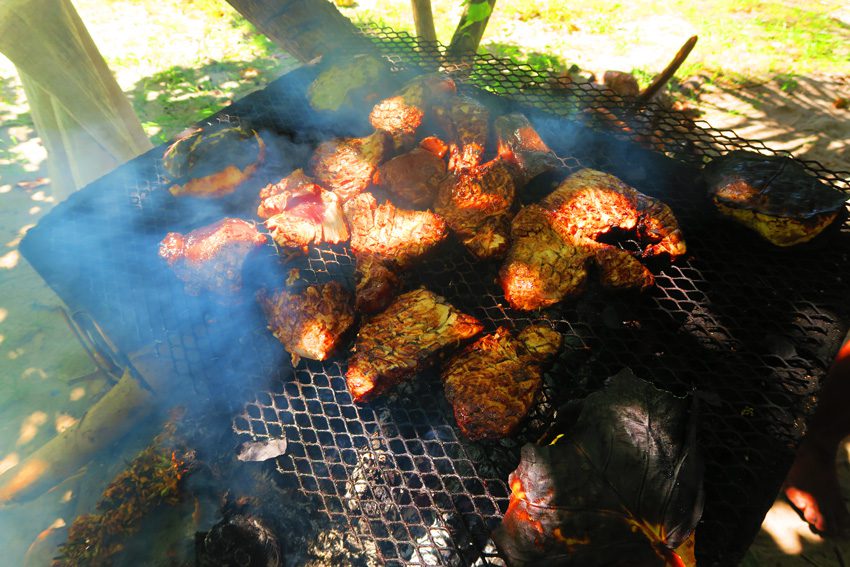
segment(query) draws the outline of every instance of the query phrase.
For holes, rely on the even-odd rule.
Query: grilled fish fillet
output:
[[[196,295],[203,291],[224,295],[234,294],[241,289],[243,265],[250,251],[266,242],[266,237],[258,232],[254,224],[235,218],[226,218],[212,224],[192,231],[186,234],[171,232],[160,242],[159,255],[166,260],[179,279],[183,281],[187,292]]]
[[[350,357],[346,377],[348,388],[355,402],[367,401],[379,395],[431,365],[443,353],[482,331],[483,327],[478,320],[457,310],[442,297],[424,288],[420,288],[401,295],[385,310],[362,325],[355,341],[354,354]]]
[[[525,328],[516,338],[505,328],[499,328],[496,332],[483,336],[452,357],[444,366],[441,375],[445,388],[446,397],[453,407],[456,421],[462,433],[468,438],[474,440],[503,438],[513,434],[525,418],[533,404],[542,384],[544,367],[550,362],[561,347],[561,334],[546,325],[534,324]]]
[[[337,348],[341,338],[354,321],[354,310],[351,294],[337,282],[309,286],[298,294],[283,290],[270,295],[265,289],[258,292],[257,299],[268,321],[268,327],[285,348],[292,356],[293,364],[297,364],[300,357],[316,360],[326,360]]]

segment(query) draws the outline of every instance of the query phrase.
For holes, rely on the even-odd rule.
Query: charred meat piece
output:
[[[507,250],[511,216],[516,190],[512,168],[504,161],[497,158],[487,163],[459,171],[446,177],[440,186],[435,205],[435,211],[446,219],[448,225],[468,250],[479,259],[501,258]]]
[[[297,364],[300,357],[316,360],[326,360],[338,346],[341,338],[354,321],[354,310],[351,294],[338,281],[329,283],[309,286],[299,293],[283,290],[271,295],[265,290],[258,292],[257,298],[268,322],[268,327],[293,358],[293,364]]]
[[[751,229],[776,246],[786,247],[810,241],[836,220],[844,210],[849,195],[826,185],[806,172],[801,164],[788,157],[767,156],[745,151],[733,151],[712,161],[704,170],[704,175],[712,201],[720,213]]]
[[[166,260],[179,279],[185,282],[186,292],[195,295],[204,290],[223,295],[233,294],[241,290],[242,268],[250,251],[266,242],[266,237],[258,231],[252,223],[240,219],[226,218],[212,224],[192,231],[184,235],[176,232],[168,233],[160,244],[159,255]]]
[[[457,90],[453,80],[440,74],[427,74],[412,79],[395,95],[382,101],[375,106],[370,114],[370,122],[375,129],[387,132],[392,138],[396,151],[401,151],[412,146],[415,134],[433,105],[438,103]]]
[[[376,313],[384,310],[392,301],[398,293],[402,285],[400,277],[396,273],[397,268],[391,267],[389,262],[372,255],[364,255],[356,256],[355,280],[356,284],[355,295],[356,299],[355,303],[357,311],[363,313]]]
[[[345,241],[350,238],[342,207],[336,194],[327,191],[316,184],[299,169],[276,184],[271,184],[260,190],[261,202],[257,212],[258,216],[268,219],[266,225],[276,243],[283,247],[306,248],[309,244],[329,243],[333,244]]]
[[[438,122],[447,135],[449,144],[449,170],[456,171],[476,166],[481,162],[488,135],[489,110],[483,104],[468,96],[459,94],[448,98],[444,104],[435,107],[435,115]]]
[[[426,147],[420,147],[392,159],[380,166],[374,178],[374,183],[385,188],[394,195],[417,207],[429,207],[433,202],[439,189],[440,184],[446,175],[446,163],[439,154],[440,146],[429,137]]]
[[[542,384],[544,367],[551,361],[561,347],[561,335],[545,324],[528,325],[515,339],[506,328],[500,328],[494,333],[483,336],[452,357],[444,366],[441,375],[445,388],[446,397],[453,407],[456,421],[462,433],[471,440],[498,439],[512,435],[525,418],[533,404]]]
[[[234,124],[220,123],[202,128],[194,128],[184,133],[168,147],[163,156],[163,166],[175,183],[168,189],[174,196],[219,197],[232,193],[241,183],[251,176],[262,162],[265,154],[265,146],[259,135],[252,129]]]
[[[478,320],[457,310],[442,297],[424,288],[420,288],[401,295],[384,311],[375,316],[361,327],[355,342],[354,354],[350,357],[346,377],[348,388],[355,402],[367,401],[379,395],[431,365],[441,354],[478,334],[484,328]]]
[[[531,310],[545,307],[582,293],[586,287],[589,275],[588,271],[591,254],[589,249],[561,236],[551,225],[549,214],[536,204],[522,208],[513,220],[511,228],[511,246],[499,273],[499,277],[506,299],[513,308],[523,310]]]
[[[556,156],[540,137],[527,118],[518,112],[506,115],[500,116],[494,121],[494,127],[498,140],[499,154],[502,158],[517,164],[518,176],[517,185],[522,186],[538,175],[558,167],[560,163]]]
[[[319,184],[334,192],[342,204],[368,188],[377,167],[389,155],[391,144],[388,134],[377,130],[372,135],[362,138],[345,138],[330,140],[319,145],[311,158],[311,166],[313,174]]]
[[[546,306],[582,293],[588,277],[588,266],[595,266],[602,286],[609,289],[646,289],[655,283],[652,274],[635,256],[624,250],[598,240],[614,228],[631,232],[645,245],[642,257],[666,254],[673,260],[686,252],[685,243],[673,213],[666,204],[640,193],[613,176],[586,168],[569,177],[537,206],[526,207],[515,217],[512,230],[513,243],[500,272],[500,281],[507,300],[516,309],[529,310]]]
[[[614,176],[600,171],[587,168],[575,173],[566,179],[549,195],[541,202],[541,206],[552,213],[555,226],[559,231],[581,240],[589,239],[595,241],[615,228],[625,231],[633,231],[642,243],[648,244],[643,252],[643,258],[667,253],[673,260],[686,253],[686,245],[677,221],[670,207],[658,200],[639,192]]]
[[[364,193],[345,204],[345,213],[351,230],[351,250],[357,261],[357,306],[364,312],[374,312],[386,306],[399,289],[400,279],[395,272],[407,268],[436,247],[448,235],[445,220],[430,211],[416,211],[397,208],[390,201],[379,205],[372,193]]]

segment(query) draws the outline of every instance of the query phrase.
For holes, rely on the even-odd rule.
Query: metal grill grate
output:
[[[560,403],[583,397],[624,366],[661,387],[682,394],[697,390],[703,400],[700,441],[707,462],[705,515],[697,533],[697,554],[703,564],[732,565],[746,549],[782,480],[828,364],[846,330],[850,236],[847,225],[800,250],[776,250],[710,212],[695,169],[707,158],[737,147],[770,153],[763,144],[744,140],[655,107],[638,112],[610,93],[576,85],[553,86],[552,76],[482,54],[471,73],[457,70],[461,82],[499,110],[523,109],[571,171],[587,165],[618,175],[633,186],[670,204],[682,224],[690,251],[688,259],[674,266],[656,266],[657,286],[644,296],[606,294],[593,290],[576,302],[529,314],[509,309],[494,278],[499,265],[473,262],[462,250],[450,248],[408,274],[411,287],[422,283],[486,323],[488,332],[501,325],[517,330],[534,320],[547,320],[565,335],[565,348],[546,378],[538,405],[517,437],[499,442],[471,443],[459,437],[436,375],[429,371],[372,404],[353,405],[344,382],[345,357],[323,363],[303,361],[294,369],[283,358],[282,348],[267,332],[249,294],[264,281],[250,281],[242,306],[213,305],[187,295],[156,257],[157,244],[167,231],[192,229],[228,214],[252,218],[258,188],[305,162],[314,143],[343,132],[311,111],[302,94],[316,71],[302,68],[228,108],[218,119],[242,119],[264,129],[270,156],[258,175],[232,198],[201,208],[171,198],[161,171],[159,147],[86,188],[52,211],[23,241],[21,251],[72,308],[89,310],[121,348],[130,352],[153,341],[204,397],[224,390],[226,400],[237,400],[233,431],[255,439],[286,436],[289,450],[276,461],[280,482],[309,494],[329,519],[355,533],[372,562],[393,565],[501,564],[488,537],[508,505],[507,474],[516,466],[521,444],[537,439]],[[376,44],[400,73],[433,68],[440,64],[439,50],[389,30],[374,30]],[[352,280],[353,264],[346,247],[320,247],[292,263],[307,281]],[[834,186],[847,189],[846,177],[807,161],[809,171]],[[285,270],[271,247],[259,262],[280,278]],[[549,188],[543,185],[529,189],[522,199],[532,202]]]

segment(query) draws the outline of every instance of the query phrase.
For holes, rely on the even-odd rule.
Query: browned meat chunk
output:
[[[465,95],[457,95],[448,98],[445,104],[436,106],[435,111],[436,119],[448,137],[450,158],[448,166],[451,171],[458,171],[478,165],[481,161],[488,136],[488,129],[489,111],[483,104]]]
[[[456,421],[462,433],[468,438],[474,440],[503,438],[513,434],[525,418],[533,404],[542,384],[544,369],[561,347],[561,334],[544,324],[529,325],[515,339],[506,328],[499,328],[496,332],[483,336],[451,358],[444,367],[441,374],[445,388],[446,397],[453,407]]]
[[[440,185],[446,174],[446,165],[444,160],[430,151],[420,147],[392,159],[379,167],[374,179],[375,184],[385,188],[394,195],[417,207],[429,207],[433,203]]]
[[[390,201],[379,205],[371,193],[364,193],[345,204],[345,212],[351,232],[351,250],[357,261],[358,283],[358,305],[366,312],[371,312],[386,305],[387,300],[394,296],[400,282],[399,278],[388,274],[411,266],[420,258],[436,247],[447,235],[445,220],[430,211],[416,211],[397,208]]]
[[[309,286],[300,293],[293,293],[283,290],[269,296],[266,290],[261,290],[257,297],[268,321],[268,327],[285,348],[292,356],[293,364],[297,364],[300,357],[316,360],[326,360],[338,346],[341,338],[354,321],[354,310],[351,294],[336,281],[325,284]]]
[[[435,205],[435,211],[446,219],[448,225],[468,250],[479,259],[501,258],[507,252],[511,218],[516,189],[511,167],[504,160],[496,159],[487,163],[462,170],[447,177],[440,186]]]
[[[346,138],[330,140],[319,145],[311,158],[311,166],[313,174],[319,184],[334,192],[339,198],[342,204],[368,188],[378,165],[389,156],[391,144],[388,134],[376,130],[372,135],[362,138]]]
[[[548,213],[535,204],[522,208],[513,220],[511,228],[512,244],[498,275],[507,300],[514,309],[531,310],[548,306],[581,293],[585,289],[588,275],[589,250],[561,237],[551,226]]]
[[[357,335],[353,354],[350,358],[346,375],[347,385],[354,401],[361,402],[374,398],[429,366],[442,354],[479,333],[484,328],[478,320],[457,310],[442,297],[424,288],[420,288],[401,295],[385,310],[364,324]]]
[[[355,277],[356,285],[355,294],[356,300],[355,304],[358,311],[362,313],[376,313],[385,309],[400,291],[402,283],[394,268],[390,267],[388,262],[371,255],[361,255],[356,257],[356,266]]]
[[[330,243],[334,244],[345,241],[350,237],[345,221],[343,210],[336,195],[323,189],[299,169],[276,184],[271,184],[260,190],[261,202],[257,212],[258,216],[268,219],[265,223],[278,246],[304,248],[311,244]]]
[[[212,224],[192,231],[184,235],[176,232],[168,233],[160,244],[159,255],[167,261],[179,279],[185,282],[185,288],[188,293],[196,295],[202,291],[208,291],[223,295],[234,294],[241,289],[243,264],[250,251],[266,242],[266,237],[258,231],[252,223],[240,219],[226,218]]]
[[[645,246],[642,257],[666,254],[673,260],[686,252],[685,243],[673,213],[666,204],[636,191],[615,177],[595,170],[584,169],[569,177],[537,206],[526,207],[515,219],[512,233],[514,240],[506,261],[500,271],[500,280],[506,297],[514,308],[528,310],[547,306],[582,292],[587,278],[588,264],[595,265],[602,285],[611,289],[646,289],[655,283],[652,274],[635,256],[617,247],[597,240],[614,228],[632,232]]]
[[[456,88],[454,82],[448,77],[437,74],[428,74],[416,78],[407,83],[396,95],[382,101],[375,106],[370,114],[370,122],[375,129],[385,131],[392,137],[396,152],[412,146],[415,134],[433,105],[443,99],[449,94],[455,92]]]
[[[498,137],[499,155],[504,159],[516,164],[518,172],[517,184],[521,186],[542,173],[558,167],[560,163],[554,153],[545,143],[524,115],[517,113],[499,116],[494,123],[494,129]]]

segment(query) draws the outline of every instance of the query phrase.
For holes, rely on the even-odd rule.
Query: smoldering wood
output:
[[[653,98],[666,84],[674,75],[675,73],[684,62],[694,47],[698,40],[698,36],[691,36],[683,45],[671,61],[663,71],[657,75],[646,89],[638,95],[638,100],[642,102],[647,102]]]

